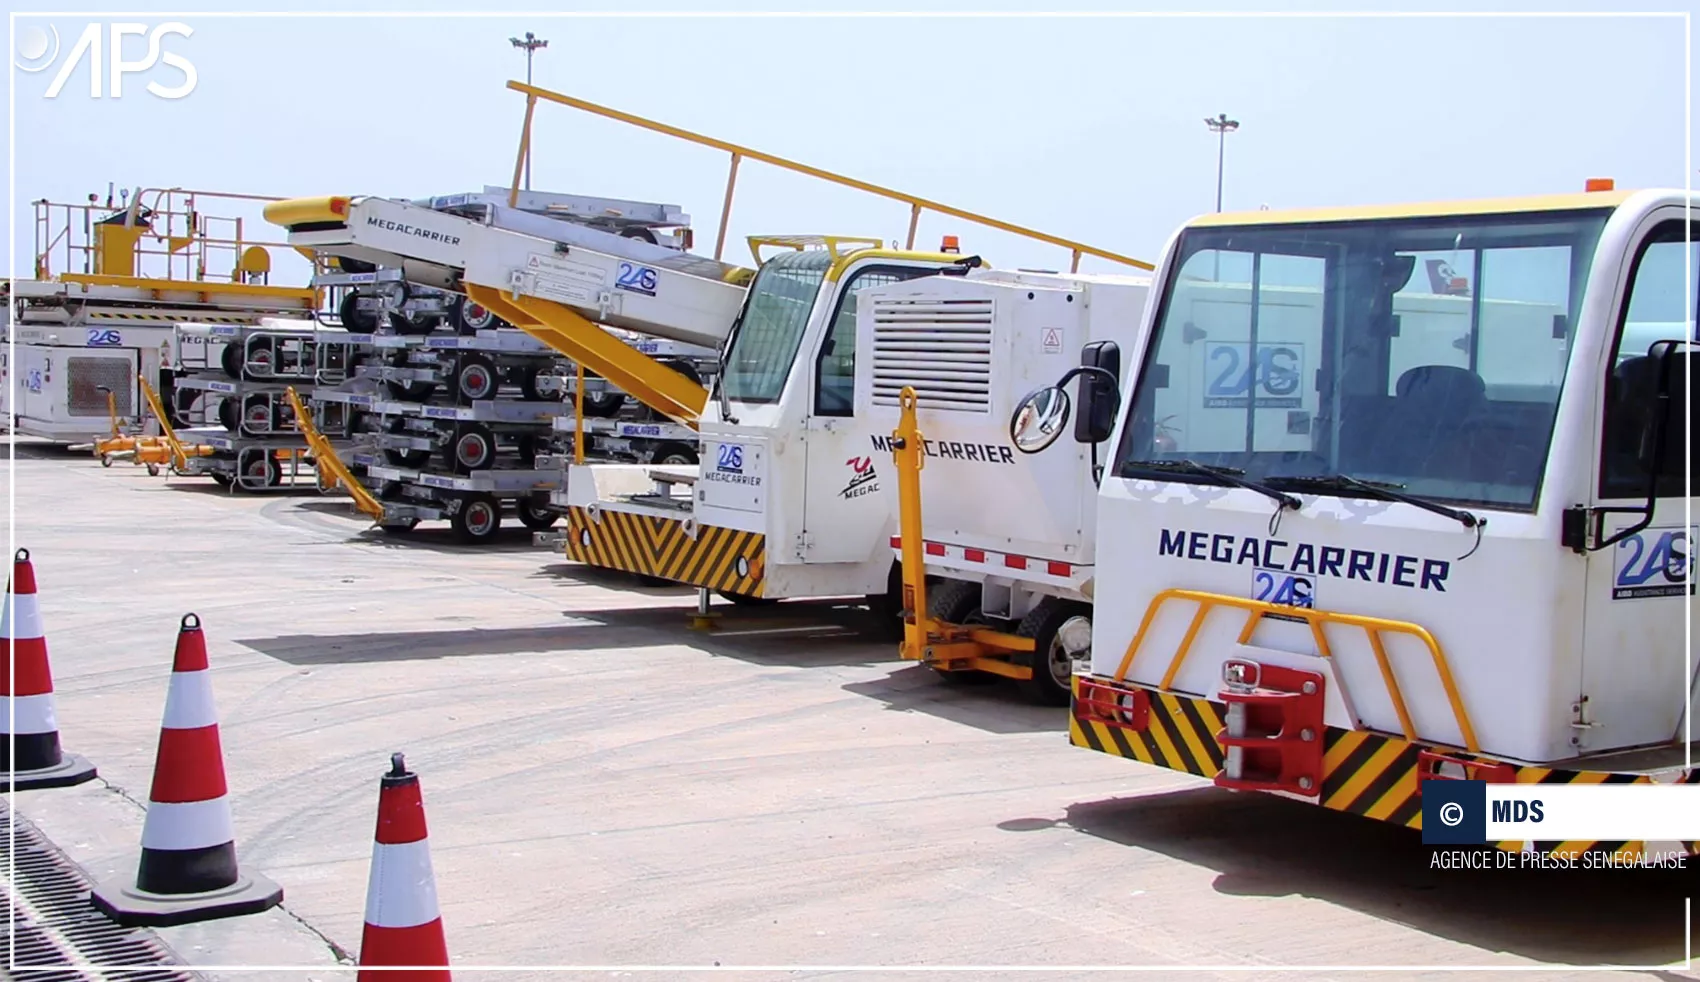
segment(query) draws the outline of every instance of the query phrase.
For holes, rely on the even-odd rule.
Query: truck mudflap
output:
[[[1231,775],[1229,751],[1246,747],[1246,729],[1229,737],[1233,698],[1215,700],[1153,689],[1100,676],[1078,675],[1074,678],[1069,723],[1070,742],[1075,746],[1213,780],[1220,786],[1237,789],[1275,791],[1335,810],[1418,829],[1422,826],[1420,787],[1425,781],[1468,779],[1507,783],[1655,783],[1654,774],[1597,770],[1570,770],[1518,764],[1375,732],[1321,726],[1320,740],[1303,738],[1307,715],[1301,702],[1288,711],[1289,727],[1276,720],[1272,730],[1252,724],[1254,737],[1270,744],[1271,756],[1260,764],[1241,755],[1238,777]],[[1606,842],[1504,841],[1495,844],[1502,850],[1550,853],[1600,852],[1635,858],[1648,850],[1648,843],[1636,841]],[[1678,770],[1658,783],[1700,784],[1700,768]],[[1321,777],[1308,789],[1299,786],[1313,764]],[[1690,855],[1700,855],[1700,841],[1674,843]],[[1261,688],[1263,694],[1278,697],[1290,694]],[[1652,851],[1663,851],[1673,844],[1661,844]],[[1244,695],[1225,689],[1221,696]]]
[[[751,597],[764,597],[765,571],[765,535],[715,526],[695,526],[688,520],[601,509],[593,516],[587,507],[568,507],[564,546],[567,557],[586,564]]]

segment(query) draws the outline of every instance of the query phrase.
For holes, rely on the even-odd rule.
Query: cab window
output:
[[[852,274],[847,287],[840,292],[837,306],[816,362],[815,413],[822,416],[853,416],[857,318],[857,294],[866,289],[935,274],[937,270],[925,268],[868,266]]]

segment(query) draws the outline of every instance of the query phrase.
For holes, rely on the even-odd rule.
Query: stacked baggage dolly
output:
[[[314,285],[341,295],[333,304],[352,346],[351,369],[340,383],[318,387],[309,396],[314,423],[330,438],[345,432],[353,441],[339,461],[357,473],[378,507],[375,522],[389,534],[409,533],[422,521],[447,520],[461,541],[479,545],[497,539],[505,512],[533,531],[549,530],[559,516],[551,497],[564,479],[567,449],[590,445],[602,450],[676,462],[695,461],[695,431],[646,417],[647,409],[626,410],[626,396],[575,365],[552,348],[462,295],[409,279],[409,271],[342,258],[334,271],[320,272]],[[688,220],[673,206],[530,192],[521,197],[520,210],[683,250],[689,234],[664,230]],[[699,382],[712,371],[716,353],[709,349],[615,333]],[[508,200],[507,189],[488,189],[483,193],[437,197],[418,203],[462,214]],[[584,414],[593,422],[582,439],[571,435],[579,426],[573,397],[582,383]]]
[[[180,474],[206,476],[232,491],[259,492],[297,488],[318,483],[306,442],[286,394],[290,387],[309,393],[319,385],[344,382],[363,353],[343,330],[326,328],[315,321],[266,318],[256,325],[179,324],[176,329],[176,362],[182,375],[175,380],[173,399],[174,417],[185,425],[176,432],[178,440],[211,449],[199,456],[192,456],[174,469]],[[320,419],[320,428],[345,445],[358,419],[344,414]]]

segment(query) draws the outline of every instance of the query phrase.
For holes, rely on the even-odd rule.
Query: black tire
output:
[[[436,389],[436,383],[427,381],[407,380],[402,381],[386,380],[386,387],[393,397],[399,400],[421,402],[429,398]],[[413,367],[406,348],[397,348],[389,355],[389,366],[395,368]]]
[[[253,394],[244,399],[240,424],[242,431],[251,436],[267,436],[277,429],[278,414],[269,397],[263,394]]]
[[[548,499],[537,500],[524,498],[515,503],[517,516],[525,528],[534,531],[544,531],[554,527],[560,515],[549,505]]]
[[[282,478],[281,468],[278,462],[269,451],[263,448],[249,448],[238,460],[238,478],[233,485],[236,490],[253,491],[279,486]]]
[[[249,381],[270,381],[276,379],[276,353],[271,338],[252,338],[248,340],[241,376]]]
[[[217,406],[216,414],[219,424],[226,430],[233,433],[237,432],[241,424],[242,418],[238,401],[233,395],[221,399]]]
[[[772,606],[780,601],[776,598],[758,597],[721,590],[716,590],[717,594],[734,605],[746,607],[753,607]]]
[[[350,333],[376,333],[378,326],[377,313],[369,309],[363,310],[358,306],[361,295],[357,290],[349,289],[339,304],[338,313],[343,328]]]
[[[657,465],[670,466],[680,466],[695,465],[699,463],[699,457],[695,450],[684,444],[672,443],[667,443],[656,448],[652,455],[651,463]]]
[[[492,467],[498,454],[498,444],[492,431],[483,424],[473,422],[458,424],[444,448],[444,460],[455,473],[466,474]]]
[[[935,619],[958,625],[977,622],[981,619],[979,611],[982,589],[980,584],[954,580],[929,585],[927,603],[929,615]],[[948,671],[935,668],[935,674],[946,683],[964,685],[988,684],[997,678],[992,674],[975,670]]]
[[[1030,701],[1043,705],[1069,705],[1072,683],[1060,677],[1065,669],[1072,677],[1072,662],[1056,641],[1057,631],[1070,619],[1077,616],[1091,617],[1091,608],[1084,604],[1047,598],[1025,616],[1016,629],[1016,635],[1034,639],[1036,651],[1021,658],[1022,662],[1034,670],[1032,678],[1018,683],[1020,688]]]
[[[234,484],[233,479],[230,475],[220,472],[214,472],[210,475],[215,484],[225,488],[229,488]]]
[[[472,494],[463,499],[460,507],[450,519],[452,528],[459,539],[469,544],[484,544],[493,540],[500,534],[501,520],[501,507],[497,499],[487,494]]]
[[[451,305],[450,320],[459,336],[472,336],[483,330],[498,329],[507,325],[505,321],[486,308],[467,297],[462,296],[457,298]]]
[[[393,465],[401,467],[416,468],[424,466],[430,459],[431,451],[412,448],[386,448],[382,451],[387,461]],[[391,419],[386,428],[391,435],[398,435],[409,432],[406,426],[407,418],[398,416]]]
[[[529,366],[517,371],[517,383],[521,390],[522,398],[527,401],[559,401],[561,389],[552,394],[543,392],[538,384],[539,379],[549,374],[545,369],[533,366]]]
[[[586,391],[583,397],[583,412],[585,416],[593,418],[609,418],[617,415],[625,403],[626,394],[616,391],[592,392]],[[585,373],[585,381],[601,378],[588,370]]]
[[[234,380],[242,380],[244,342],[240,339],[232,339],[226,343],[220,357],[220,365],[225,375]]]
[[[455,388],[458,404],[469,405],[474,402],[495,399],[499,390],[499,378],[494,359],[487,355],[477,352],[462,352],[455,359]]]
[[[654,233],[647,229],[633,227],[622,230],[620,236],[647,242],[653,245],[658,243]]]
[[[339,256],[335,257],[337,266],[342,272],[352,274],[362,274],[375,272],[377,268],[376,264],[366,261]]]
[[[904,638],[905,626],[903,618],[902,589],[903,585],[901,565],[894,562],[888,575],[887,590],[881,594],[866,595],[865,600],[875,620],[874,635],[883,640],[900,643]]]

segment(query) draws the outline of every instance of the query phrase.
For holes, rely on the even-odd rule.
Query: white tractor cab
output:
[[[1697,318],[1690,284],[1700,263],[1700,213],[1681,191],[1618,192],[1592,181],[1588,193],[1499,200],[1205,216],[1184,227],[1168,246],[1142,343],[1098,498],[1098,595],[1115,598],[1095,619],[1090,670],[1076,677],[1070,732],[1075,745],[1206,777],[1229,789],[1266,791],[1417,828],[1422,781],[1466,778],[1511,782],[1700,782],[1685,760],[1695,652],[1685,634],[1685,608],[1694,592],[1687,445],[1692,409],[1685,399]],[[1049,428],[1018,420],[1017,446],[1043,458],[1069,412],[1069,400],[1054,388],[1025,402]],[[1644,850],[1650,843],[1502,843],[1502,848]],[[1104,412],[1094,392],[1080,411]]]
[[[114,203],[110,190],[103,205],[92,193],[85,205],[36,200],[34,279],[13,281],[8,299],[12,309],[12,350],[0,355],[0,394],[15,388],[12,410],[16,432],[73,445],[115,435],[118,427],[140,430],[148,426],[142,382],[155,387],[174,418],[180,402],[172,389],[184,370],[175,358],[177,324],[252,325],[270,317],[312,317],[319,301],[313,289],[270,285],[273,243],[245,238],[240,211],[268,199],[245,195],[163,189],[139,189]],[[194,358],[219,357],[222,341],[196,351]]]
[[[1015,679],[1031,700],[1067,705],[1074,660],[1089,651],[1096,562],[1094,540],[1099,443],[1111,435],[1123,347],[1136,344],[1151,282],[1148,277],[977,271],[962,277],[938,277],[875,288],[860,297],[857,348],[869,354],[856,366],[856,403],[872,443],[847,448],[838,482],[858,491],[877,481],[887,458],[897,470],[899,533],[889,542],[903,569],[904,658],[922,661],[951,682],[1002,676]],[[1009,420],[1024,396],[1046,387],[1078,361],[1081,387],[1102,391],[1098,411],[1075,419],[1079,443],[1070,451],[1028,458],[1015,450]],[[925,466],[924,508],[917,468]],[[1054,417],[1034,425],[1062,425]]]

